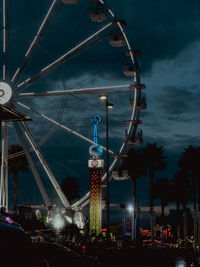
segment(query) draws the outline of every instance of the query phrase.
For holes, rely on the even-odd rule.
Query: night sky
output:
[[[185,0],[152,1],[146,0],[106,0],[109,6],[118,18],[126,20],[127,24],[125,31],[133,49],[141,50],[142,56],[138,59],[141,71],[141,82],[146,84],[147,109],[141,113],[144,146],[148,143],[156,143],[165,148],[165,156],[167,156],[167,167],[164,171],[157,173],[156,177],[172,178],[177,169],[176,162],[184,148],[190,145],[199,146],[200,120],[198,115],[200,94],[199,82],[200,67],[199,63],[200,45],[200,25],[199,18],[200,2],[193,0],[189,1]],[[57,90],[128,84],[133,83],[132,79],[125,77],[122,70],[129,59],[123,55],[124,48],[114,48],[109,45],[108,40],[111,28],[99,36],[98,40],[72,58],[64,65],[24,90],[24,92],[39,92]],[[78,5],[66,5],[62,8],[42,40],[21,80],[24,80],[37,73],[44,67],[88,37],[108,22],[96,23],[90,21],[89,10],[92,6],[89,0],[80,0]],[[88,191],[88,170],[87,165],[89,144],[61,130],[57,130],[40,149],[59,182],[67,176],[74,176],[80,181],[81,197]],[[10,78],[19,65],[51,1],[47,0],[16,1],[11,1],[9,60]],[[67,96],[65,103],[61,122],[68,127],[91,139],[93,138],[93,129],[90,118],[96,114],[100,115],[102,120],[99,126],[99,143],[105,146],[105,105],[98,100],[98,95]],[[110,149],[117,153],[120,146],[125,137],[126,127],[124,121],[130,119],[129,97],[125,88],[123,93],[109,94],[109,101],[114,104],[114,109],[109,113],[110,131]],[[32,99],[21,99],[20,101],[57,121],[63,97],[44,97]],[[31,173],[20,174],[19,187],[19,203],[29,202],[41,203],[41,199]],[[129,204],[132,200],[131,181],[111,181],[111,203],[120,203]],[[52,126],[52,124],[32,113],[27,113],[33,119],[28,124],[37,143]],[[137,184],[137,197],[143,211],[148,211],[148,177],[142,177]],[[41,175],[48,192],[56,202],[56,196],[53,192],[50,184],[38,164]],[[120,220],[122,212],[119,207],[113,207],[111,221]],[[20,142],[16,139],[12,126],[10,126],[9,136],[10,144]],[[10,191],[13,189],[10,176]],[[10,206],[12,202],[12,195],[10,194]],[[19,110],[26,113],[24,109]]]

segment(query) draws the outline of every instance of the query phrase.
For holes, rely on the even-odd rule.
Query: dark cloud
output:
[[[150,70],[153,63],[159,60],[173,58],[181,51],[197,40],[200,32],[198,13],[200,6],[199,2],[177,1],[170,0],[164,3],[160,1],[150,2],[148,0],[136,1],[127,0],[125,4],[123,0],[117,1],[109,0],[108,4],[115,13],[117,17],[125,19],[127,23],[126,31],[133,47],[142,51],[142,71],[145,72]],[[80,0],[78,5],[65,5],[59,13],[44,37],[39,48],[34,54],[31,64],[27,70],[27,77],[36,72],[89,36],[101,27],[102,23],[91,23],[89,16],[89,10],[92,4],[91,3]],[[62,70],[66,78],[76,77],[86,73],[94,74],[125,79],[122,72],[122,66],[126,63],[128,59],[123,57],[123,48],[111,48],[108,43],[108,37],[110,29],[103,34],[99,36],[101,43],[93,44],[90,48],[71,60],[70,64],[66,62],[66,67]],[[23,57],[28,46],[39,26],[41,19],[44,17],[45,11],[52,1],[47,0],[40,1],[36,0],[31,6],[26,3],[20,4],[16,1],[12,1],[10,25],[11,25],[10,62],[12,72],[16,69]]]
[[[200,118],[196,116],[193,116],[193,114],[187,114],[190,116],[181,116],[181,114],[177,115],[174,115],[166,116],[166,119],[173,122],[173,121],[179,123],[185,123],[183,124],[187,125],[185,124],[192,125],[192,128],[200,122]]]
[[[124,5],[121,12],[123,15],[123,9],[127,18],[129,27],[128,32],[134,45],[143,52],[143,64],[142,69],[146,70],[157,60],[170,59],[174,58],[179,52],[189,46],[193,42],[199,39],[199,23],[198,16],[199,2],[194,1],[188,2],[187,0],[181,1],[180,0],[176,1],[171,0],[163,2],[164,1],[154,1],[153,3],[147,0],[137,1],[133,1],[127,1],[127,5]],[[189,58],[185,60],[190,60]]]
[[[185,134],[174,134],[173,137],[175,141],[177,146],[177,151],[179,148],[179,150],[183,148],[183,147],[185,148],[189,146],[189,145],[198,146],[199,146],[200,140],[199,134],[196,132],[194,132],[194,136],[189,135]]]
[[[193,86],[193,88],[185,87],[181,87],[170,86],[166,87],[163,87],[162,90],[161,95],[157,96],[156,99],[157,103],[157,107],[168,115],[168,119],[172,118],[174,118],[169,116],[176,116],[177,116],[185,114],[191,114],[195,112],[198,112],[199,108],[199,100],[200,95],[199,91],[195,90]],[[185,116],[181,118],[185,119]]]

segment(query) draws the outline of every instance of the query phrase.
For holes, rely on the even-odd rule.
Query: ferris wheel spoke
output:
[[[48,138],[52,136],[55,131],[56,131],[58,127],[55,125],[53,126],[49,129],[49,130],[40,140],[37,145],[39,147],[43,145],[48,139]]]
[[[8,126],[7,122],[2,122],[2,129],[3,135],[1,139],[1,168],[0,187],[0,206],[2,206],[6,208],[6,211],[8,211]]]
[[[19,93],[18,97],[23,98],[30,98],[46,96],[50,96],[69,95],[73,95],[92,94],[111,93],[117,92],[116,91],[116,89],[125,88],[127,88],[131,86],[130,84],[127,84],[123,85],[118,85],[102,87],[88,88],[84,88],[68,90],[64,90],[50,91],[38,93],[31,92],[27,93]]]
[[[3,0],[3,54],[2,75],[4,81],[8,79],[8,50],[9,32],[8,14],[9,6],[9,1],[5,0]]]
[[[85,207],[90,203],[90,199],[87,199],[85,202],[80,205],[82,209],[83,208]]]
[[[88,201],[88,200],[90,196],[90,192],[87,192],[82,198],[73,204],[72,203],[72,207],[80,206],[83,202]]]
[[[33,149],[39,160],[46,173],[55,189],[61,201],[66,208],[71,206],[69,202],[62,191],[59,185],[49,167],[45,160],[36,143],[27,126],[24,122],[18,122],[18,125],[20,125],[22,130],[24,133],[28,141]]]
[[[8,155],[8,159],[10,159],[20,156],[24,154],[24,153],[23,149],[22,151],[11,154]]]
[[[75,131],[64,125],[59,122],[58,122],[43,114],[38,112],[39,111],[36,111],[29,107],[17,101],[16,102],[17,104],[26,109],[34,113],[50,122],[62,129],[72,134],[89,143],[92,144],[96,145],[97,144],[88,138],[82,135]],[[109,152],[110,154],[115,155],[115,153],[113,151],[109,150]],[[107,151],[106,150],[106,147],[103,147],[102,145],[103,150]]]
[[[42,22],[40,26],[27,51],[25,55],[24,59],[22,63],[17,69],[12,78],[11,81],[15,83],[13,84],[16,85],[16,84],[25,70],[25,69],[29,62],[34,51],[38,46],[45,33],[60,9],[63,4],[63,2],[59,0],[53,0]]]
[[[73,48],[64,54],[56,60],[52,62],[52,63],[45,67],[38,73],[32,77],[30,77],[24,81],[22,83],[18,84],[16,88],[21,90],[24,89],[32,84],[39,79],[45,76],[54,70],[68,61],[69,59],[68,57],[72,55],[73,53],[77,52],[77,50],[81,48],[97,36],[102,32],[112,25],[112,23],[110,22],[99,30],[77,45]]]
[[[58,127],[54,125],[54,126],[50,128],[48,132],[43,136],[37,144],[37,147],[41,147],[48,139],[57,129]],[[11,154],[8,155],[8,159],[14,158],[19,156],[24,155],[24,150],[22,150],[22,151]],[[34,150],[31,148],[30,147],[29,152],[31,152]]]
[[[47,194],[43,184],[41,180],[40,175],[36,167],[32,157],[26,143],[25,138],[24,138],[22,129],[21,125],[16,122],[14,122],[14,126],[16,130],[18,136],[21,142],[23,148],[23,152],[24,152],[28,161],[34,177],[40,192],[44,202],[47,207],[52,205],[52,204]]]

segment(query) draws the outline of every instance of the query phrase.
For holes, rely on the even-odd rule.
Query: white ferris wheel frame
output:
[[[44,114],[38,112],[20,102],[19,99],[26,98],[31,98],[47,96],[70,95],[92,94],[109,93],[114,93],[117,89],[130,87],[130,84],[114,85],[91,88],[79,88],[71,90],[50,91],[38,93],[32,92],[27,93],[21,92],[26,88],[35,82],[40,78],[45,76],[66,62],[71,55],[90,41],[102,32],[111,27],[114,20],[123,37],[130,55],[132,65],[134,66],[135,62],[135,56],[122,25],[115,15],[103,0],[96,1],[106,7],[106,10],[110,17],[110,22],[68,51],[51,63],[42,69],[35,75],[19,83],[20,78],[24,72],[30,60],[32,55],[38,46],[43,36],[47,29],[53,21],[57,14],[64,4],[61,0],[53,0],[37,32],[25,54],[24,59],[20,66],[19,66],[10,80],[8,77],[8,59],[9,53],[8,49],[9,35],[8,12],[9,8],[9,1],[5,0],[2,0],[3,8],[3,46],[2,81],[7,84],[11,84],[12,90],[12,103],[16,104],[38,115],[53,124],[52,132],[58,127],[91,144],[95,144],[92,140],[65,126],[60,121],[56,121]],[[50,134],[45,136],[40,145],[36,144],[36,143],[26,123],[24,122],[13,122],[17,134],[21,142],[24,151],[43,199],[46,206],[52,205],[52,203],[48,196],[42,183],[27,143],[31,144],[31,150],[34,151],[42,166],[50,180],[61,201],[65,208],[84,207],[89,204],[90,191],[88,193],[75,203],[71,205],[62,191],[40,150],[39,146],[49,138]],[[2,134],[1,139],[1,166],[0,189],[0,206],[4,206],[8,212],[8,158],[13,156],[8,154],[8,122],[1,122],[1,129]],[[139,119],[139,112],[136,108],[138,96],[140,94],[140,90],[136,86],[132,92],[134,96],[130,121],[127,132],[127,136],[129,136],[132,130],[137,131],[137,124],[133,124],[135,120]],[[127,144],[127,140],[124,140],[117,154],[110,150],[109,153],[115,155],[121,155],[125,149]],[[111,172],[115,166],[119,158],[120,157],[115,157],[109,168],[109,172]],[[140,78],[136,75],[132,81],[140,84]],[[106,179],[106,173],[105,173],[102,179],[103,183]],[[107,150],[104,146],[103,150]]]

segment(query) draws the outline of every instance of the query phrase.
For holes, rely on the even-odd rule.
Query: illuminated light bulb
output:
[[[130,213],[132,213],[134,209],[132,205],[129,205],[127,209]]]

